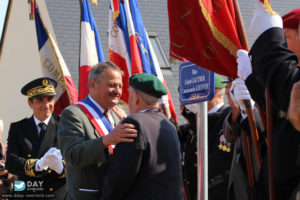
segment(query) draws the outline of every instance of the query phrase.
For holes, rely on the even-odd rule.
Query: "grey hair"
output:
[[[89,73],[88,82],[88,87],[90,87],[90,81],[93,80],[97,81],[102,74],[102,72],[106,69],[111,69],[120,72],[121,75],[123,76],[124,73],[123,72],[121,69],[111,62],[100,62],[98,63],[92,67]]]
[[[224,96],[225,94],[225,88],[216,88],[216,89],[218,92],[217,96]]]
[[[144,102],[148,105],[155,105],[160,103],[160,98],[150,95],[141,91],[131,87],[134,90],[140,95]]]

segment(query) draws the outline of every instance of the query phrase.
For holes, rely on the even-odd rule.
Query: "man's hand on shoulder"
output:
[[[110,145],[114,145],[119,143],[122,142],[132,142],[135,140],[133,139],[137,137],[137,130],[136,130],[134,125],[133,124],[125,123],[124,124],[120,123],[107,135],[103,137],[103,141],[102,141],[104,146],[107,147]]]
[[[115,106],[112,108],[113,112],[115,112],[120,119],[123,119],[127,117],[127,115],[125,111],[121,108],[117,106]]]

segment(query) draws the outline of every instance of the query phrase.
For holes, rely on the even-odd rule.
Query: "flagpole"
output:
[[[265,120],[265,116],[262,115],[263,112],[260,110],[259,111],[262,121],[266,121],[267,131],[267,140],[268,158],[268,162],[269,194],[269,199],[272,200],[276,200],[276,194],[274,188],[274,177],[272,163],[273,165],[272,158],[272,148],[273,128],[273,110],[269,95],[268,90],[265,90],[266,104],[266,114],[267,116]],[[237,0],[233,0],[233,1],[235,5],[235,10],[237,22],[237,27],[239,34],[240,39],[243,46],[246,50],[249,50],[249,46],[247,40],[247,39],[240,12]],[[251,131],[252,135],[252,140],[254,135]],[[249,123],[250,123],[250,119],[248,114]],[[258,165],[260,170],[261,163],[260,165]],[[253,111],[250,108],[249,111]],[[258,109],[260,109],[261,108],[259,106]],[[270,0],[267,1],[270,3]],[[253,143],[255,142],[253,139]],[[266,1],[268,0],[263,0]],[[250,126],[251,128],[251,123]]]
[[[272,152],[273,147],[272,143],[273,139],[273,130],[274,120],[273,115],[274,117],[274,112],[270,99],[269,93],[267,89],[265,89],[266,104],[267,124],[267,141],[268,161],[268,169],[269,189],[269,199],[272,200],[276,200],[277,198],[275,191],[274,175],[273,166]]]
[[[82,16],[82,8],[83,0],[79,0],[80,4],[80,19],[79,34],[79,50],[78,65],[78,102],[80,97],[79,95],[80,93],[80,69],[81,63],[79,62],[81,62],[80,58],[81,60],[81,39],[82,41],[81,36],[81,29],[82,24],[81,20]]]
[[[252,139],[252,140],[254,147],[257,163],[259,170],[261,167],[261,158],[259,150],[258,137],[259,139],[256,125],[253,111],[251,107],[251,104],[249,100],[244,100],[244,101],[246,108],[246,112],[248,116],[248,120],[249,122]],[[237,27],[239,38],[243,48],[249,51],[249,46],[246,34],[243,23],[242,18],[237,0],[233,0],[235,11],[236,17]]]
[[[2,36],[0,42],[0,60],[1,58],[3,48],[3,44],[5,40],[7,26],[9,21],[10,16],[9,12],[10,14],[12,6],[12,1],[8,1],[7,11],[5,15],[5,18],[2,31]]]

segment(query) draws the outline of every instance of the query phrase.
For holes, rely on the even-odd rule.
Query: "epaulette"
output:
[[[16,124],[21,122],[29,118],[26,117],[22,119],[11,123],[12,124]]]

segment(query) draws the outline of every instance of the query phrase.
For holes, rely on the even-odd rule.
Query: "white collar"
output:
[[[214,113],[218,111],[220,107],[221,108],[224,104],[225,103],[222,103],[218,104],[208,111],[208,114]]]
[[[38,120],[33,114],[34,120],[34,121],[37,127],[39,126],[37,125],[41,122],[45,123],[46,125],[47,126],[49,122],[52,115],[51,115],[46,119],[43,121]]]
[[[144,109],[138,112],[145,112],[151,109],[149,107],[148,109]]]
[[[90,99],[103,114],[105,110],[106,109],[104,109],[92,98],[90,94],[88,96]],[[114,124],[114,120],[112,116],[109,111],[108,109],[107,113],[108,111],[108,119],[109,117],[108,121],[109,120],[111,124]],[[113,126],[114,128],[114,125]]]
[[[104,109],[92,98],[90,94],[89,93],[88,97],[96,106],[103,114],[105,110],[106,109]]]

